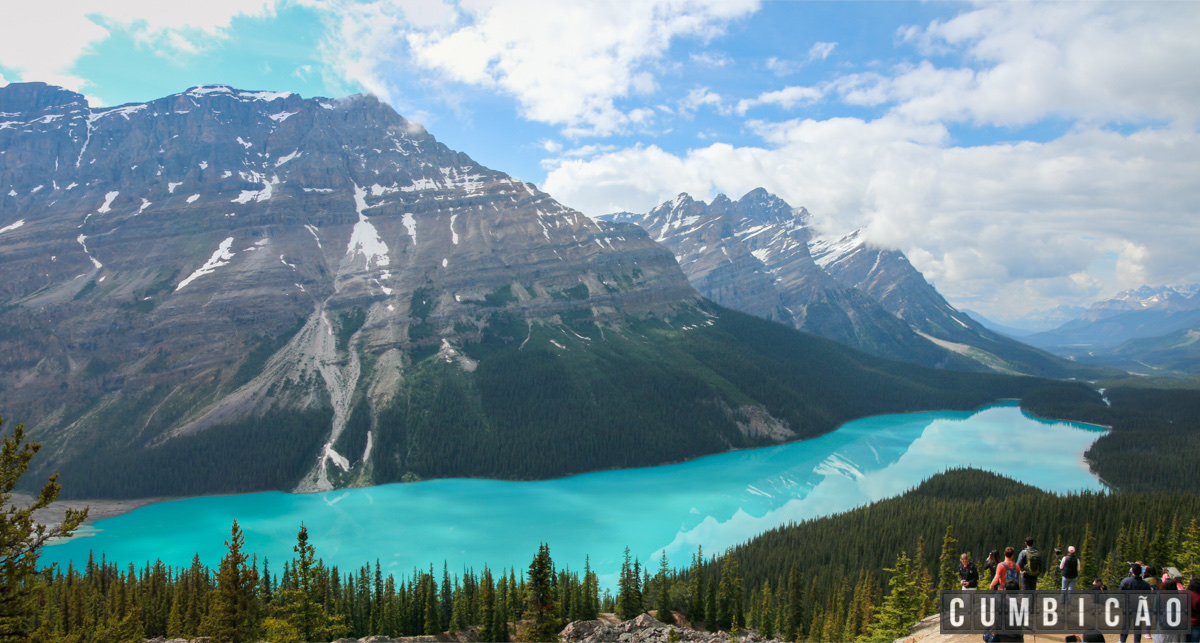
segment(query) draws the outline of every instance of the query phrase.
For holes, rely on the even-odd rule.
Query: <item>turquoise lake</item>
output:
[[[581,569],[586,555],[606,586],[614,585],[625,545],[643,561],[656,559],[663,549],[674,563],[684,565],[699,544],[712,554],[784,523],[832,514],[895,495],[948,468],[968,466],[990,470],[1050,491],[1100,490],[1104,487],[1088,469],[1082,454],[1104,431],[1098,426],[1038,420],[1022,412],[1015,403],[1002,403],[970,412],[933,412],[870,417],[847,423],[834,432],[812,440],[771,447],[726,453],[659,467],[598,472],[545,481],[520,482],[468,479],[447,479],[300,495],[276,492],[195,498],[159,503],[85,526],[78,537],[46,547],[43,563],[85,562],[91,549],[122,565],[161,558],[167,565],[188,565],[196,552],[207,565],[216,566],[224,552],[232,519],[244,528],[248,550],[269,558],[276,574],[291,555],[300,523],[305,523],[318,556],[347,572],[379,559],[384,571],[402,575],[447,561],[452,570],[527,566],[542,541],[547,542],[556,565]]]

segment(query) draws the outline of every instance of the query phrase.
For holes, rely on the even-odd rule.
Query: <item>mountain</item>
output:
[[[1200,298],[1198,285],[1146,286],[1121,292],[1110,298],[1094,303],[1076,318],[1053,330],[1029,336],[1029,341],[1083,363],[1108,365],[1144,375],[1191,375],[1200,374]]]
[[[720,194],[710,204],[695,200],[685,193],[641,216],[625,213],[601,217],[606,220],[635,222],[672,251],[691,283],[701,295],[721,305],[786,324],[880,356],[928,365],[976,370],[978,366],[922,338],[863,293],[839,283],[820,268],[809,254],[808,214],[761,188],[751,191],[735,202]]]
[[[34,464],[39,475],[58,469],[68,496],[131,497],[243,492],[264,489],[311,490],[433,477],[541,478],[597,469],[658,464],[720,451],[819,435],[856,416],[921,409],[966,408],[1042,385],[1035,380],[943,372],[874,358],[822,339],[719,307],[700,298],[669,253],[634,224],[593,221],[534,188],[453,151],[370,95],[330,100],[209,85],[144,103],[92,110],[80,95],[36,82],[0,87],[0,408],[45,445]]]
[[[1131,340],[1158,337],[1200,327],[1200,296],[1195,294],[1198,287],[1194,286],[1146,286],[1121,292],[1110,298],[1094,303],[1076,318],[1053,330],[1031,335],[1024,339],[1031,344],[1066,355],[1075,355],[1114,348]]]
[[[759,188],[734,201],[720,194],[707,204],[683,194],[641,216],[628,213],[604,216],[605,220],[635,222],[670,249],[698,293],[720,304],[767,319],[773,319],[882,357],[955,370],[988,370],[1062,377],[1098,369],[1081,367],[990,331],[949,305],[899,251],[879,248],[865,242],[859,230],[841,238],[813,238],[808,213]]]
[[[1174,375],[1179,376],[1200,375],[1200,326],[1179,330],[1155,337],[1132,339],[1110,349],[1097,349],[1078,354],[1076,358],[1081,362],[1108,365],[1142,375]]]

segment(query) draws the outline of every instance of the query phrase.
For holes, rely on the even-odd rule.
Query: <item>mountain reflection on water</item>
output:
[[[194,498],[155,504],[87,526],[77,538],[45,548],[43,563],[85,563],[90,550],[122,565],[160,558],[171,566],[187,565],[197,552],[206,565],[217,566],[233,519],[245,529],[247,549],[269,559],[274,573],[290,558],[299,526],[303,521],[320,558],[346,572],[379,560],[384,571],[401,575],[447,562],[452,570],[527,566],[541,542],[548,542],[556,565],[582,569],[586,555],[606,586],[614,584],[625,546],[643,561],[656,560],[663,548],[673,564],[685,565],[699,544],[712,554],[782,524],[839,512],[899,494],[947,468],[970,466],[996,472],[1050,491],[1102,490],[1103,485],[1088,469],[1082,454],[1104,431],[1098,426],[1038,420],[1022,412],[1015,403],[1002,403],[970,412],[933,412],[879,416],[853,421],[817,439],[765,448],[726,453],[658,467],[597,472],[553,480],[522,482],[469,479],[447,479],[300,495],[277,492]]]

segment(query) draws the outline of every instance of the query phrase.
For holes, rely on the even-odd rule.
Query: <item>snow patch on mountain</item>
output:
[[[354,184],[354,198],[359,219],[354,225],[347,251],[348,256],[357,253],[363,254],[366,260],[366,267],[370,268],[373,260],[376,266],[382,267],[390,265],[389,249],[380,236],[374,225],[367,220],[364,210],[368,207],[365,200],[366,189]],[[310,228],[310,232],[316,237],[315,230]]]
[[[229,264],[230,260],[234,257],[235,253],[229,249],[234,241],[234,237],[229,237],[220,243],[218,248],[206,263],[178,284],[175,290],[177,292],[199,277],[212,273],[218,268]]]

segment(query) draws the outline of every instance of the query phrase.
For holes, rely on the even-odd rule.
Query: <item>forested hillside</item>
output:
[[[738,448],[816,437],[861,416],[924,410],[969,410],[998,399],[1022,398],[1048,386],[1077,398],[1089,394],[1087,385],[996,374],[951,372],[877,358],[773,322],[701,302],[669,319],[629,320],[625,327],[597,323],[591,318],[560,314],[561,322],[543,324],[496,317],[477,341],[464,343],[459,351],[415,350],[402,389],[377,413],[372,413],[365,388],[356,391],[344,430],[332,447],[347,457],[347,471],[332,468],[329,478],[337,485],[395,482],[412,478],[469,477],[537,479],[608,468],[650,466]],[[257,491],[293,487],[309,468],[330,409],[268,414],[262,419],[224,424],[144,449],[129,449],[152,406],[106,420],[118,429],[87,449],[87,458],[63,469],[64,494],[73,497],[140,497]],[[363,372],[370,373],[375,362],[365,358]],[[461,368],[460,358],[470,360],[472,371]]]
[[[1200,493],[1200,476],[1196,475],[1200,451],[1200,391],[1193,388],[1148,388],[1123,384],[1104,390],[1103,394],[1078,387],[1049,387],[1033,392],[1023,398],[1022,407],[1042,417],[1080,421],[1109,426],[1111,431],[1095,443],[1086,454],[1094,473],[1117,490],[1149,492],[1160,491]]]

